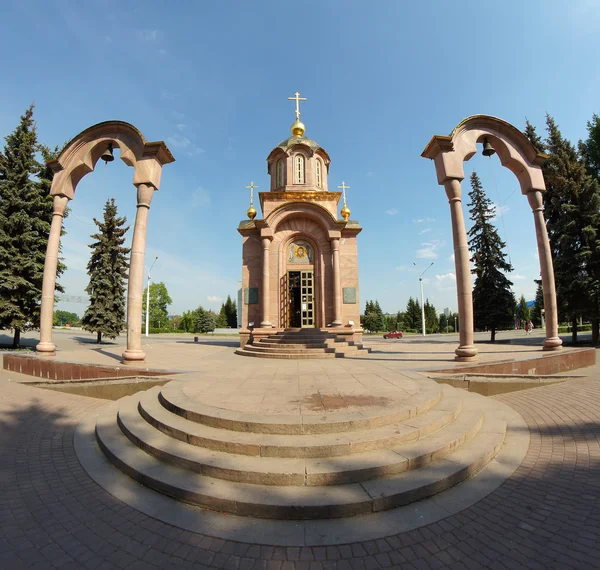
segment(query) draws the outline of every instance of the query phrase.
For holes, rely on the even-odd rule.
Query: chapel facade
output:
[[[296,95],[296,119],[291,128],[292,136],[279,143],[267,157],[267,169],[270,179],[270,189],[258,194],[263,217],[258,219],[253,203],[254,182],[250,184],[251,201],[247,219],[240,223],[238,230],[242,237],[242,294],[240,307],[242,318],[240,335],[242,347],[254,335],[273,334],[273,330],[317,328],[340,329],[357,340],[362,333],[360,325],[357,236],[362,229],[356,221],[349,219],[350,211],[346,204],[345,190],[349,187],[342,183],[343,192],[330,191],[328,178],[330,159],[328,152],[316,142],[305,136],[305,126],[300,120],[299,101],[303,100]],[[338,207],[343,194],[344,200],[338,217]]]

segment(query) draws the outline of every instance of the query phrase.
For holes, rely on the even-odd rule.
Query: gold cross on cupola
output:
[[[343,199],[344,203],[342,209],[340,213],[344,221],[348,221],[351,212],[346,203],[346,190],[351,188],[343,181],[341,185],[338,186],[338,188],[342,189],[343,193]]]
[[[248,218],[253,221],[257,214],[257,212],[253,205],[253,191],[259,187],[255,185],[253,181],[251,181],[250,185],[246,186],[247,189],[250,189],[250,206],[247,212]]]
[[[288,97],[288,100],[295,100],[296,102],[296,111],[295,109],[296,116],[296,120],[299,121],[300,119],[300,109],[299,102],[302,101],[306,101],[307,99],[300,96],[299,92],[296,92],[294,97]]]

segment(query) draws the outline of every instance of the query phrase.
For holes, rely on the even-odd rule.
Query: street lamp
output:
[[[149,293],[151,278],[151,271],[155,263],[159,256],[156,256],[153,263],[150,267],[150,269],[146,268],[148,272],[147,284],[146,305],[146,311],[145,336],[148,337],[149,335]]]
[[[426,272],[434,263],[433,261],[423,272],[419,272],[418,266],[417,266],[416,262],[413,262],[417,270],[419,277],[420,285],[421,301],[422,323],[422,332],[423,336],[426,336],[425,323],[424,299],[423,292],[423,288],[422,277]]]

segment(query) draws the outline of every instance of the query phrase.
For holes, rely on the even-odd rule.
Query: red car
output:
[[[402,331],[393,330],[383,335],[384,340],[385,339],[392,338],[402,338],[403,334]]]

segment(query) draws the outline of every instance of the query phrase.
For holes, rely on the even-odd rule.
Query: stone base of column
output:
[[[343,326],[343,322],[340,320],[335,320],[330,324],[335,327],[339,327]]]
[[[466,345],[464,346],[459,346],[455,351],[455,361],[462,362],[467,362],[477,360],[478,356],[478,352],[477,348],[473,345]]]
[[[542,350],[547,351],[554,351],[562,349],[562,340],[558,337],[552,337],[544,339],[543,346]]]
[[[136,363],[146,360],[146,353],[141,350],[127,350],[122,354],[123,358],[123,364]]]
[[[54,356],[56,347],[53,343],[49,342],[40,342],[36,347],[36,351],[40,353],[41,356]]]
[[[263,321],[260,323],[260,327],[268,327],[266,328],[272,327],[272,324],[268,321]]]

